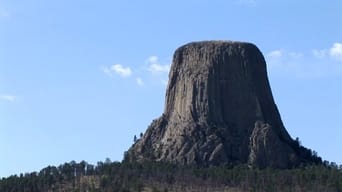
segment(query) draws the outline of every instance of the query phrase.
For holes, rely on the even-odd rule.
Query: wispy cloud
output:
[[[117,74],[122,77],[128,77],[132,75],[132,71],[130,67],[125,67],[120,64],[115,64],[109,67],[102,67],[103,72],[108,75],[111,76],[114,74]]]
[[[342,75],[342,67],[338,61],[342,61],[342,43],[334,43],[331,48],[325,49],[312,49],[310,54],[306,54],[306,55],[302,52],[289,51],[282,49],[278,49],[270,52],[266,54],[267,65],[271,75],[282,76],[295,76],[301,78],[319,78],[333,75],[334,76],[338,76]]]
[[[160,64],[159,59],[157,56],[151,56],[147,59],[147,63],[149,64],[148,70],[153,73],[168,73],[170,69],[170,65],[164,65]]]
[[[17,97],[13,95],[9,95],[5,94],[7,95],[0,95],[0,100],[7,101],[8,102],[12,102],[16,101]]]
[[[283,55],[283,51],[281,50],[276,50],[269,52],[267,55],[267,57],[274,58],[279,58]]]
[[[312,54],[317,58],[324,59],[322,58],[330,57],[330,58],[338,61],[342,61],[342,43],[336,42],[329,48],[327,49],[314,49],[312,50]]]
[[[312,53],[314,56],[315,57],[320,59],[325,58],[327,54],[327,50],[322,50],[314,49],[313,48]]]
[[[115,75],[119,76],[123,78],[133,78],[134,82],[139,86],[154,85],[163,84],[163,85],[167,84],[167,80],[168,78],[167,76],[170,69],[170,65],[168,64],[161,64],[158,57],[156,56],[150,56],[144,61],[144,65],[140,67],[136,66],[132,68],[126,65],[119,64],[115,64],[110,66],[101,66],[100,68],[103,73],[110,77],[114,77]]]
[[[281,50],[283,49],[279,49],[271,51],[270,52],[266,54],[266,57],[270,59],[280,59],[284,58],[291,59],[298,59],[304,56],[304,54],[300,52],[291,51]]]
[[[137,85],[142,86],[144,85],[144,81],[139,77],[137,77],[136,80]]]
[[[288,56],[294,59],[298,59],[304,56],[304,54],[299,52],[288,52],[288,54],[287,52]]]

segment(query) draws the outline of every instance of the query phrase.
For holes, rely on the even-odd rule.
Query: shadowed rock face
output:
[[[207,166],[242,163],[247,163],[252,166],[263,168],[267,166],[281,168],[286,168],[298,165],[302,160],[298,152],[294,149],[295,143],[289,135],[283,125],[272,95],[267,76],[265,60],[262,54],[256,46],[249,43],[226,41],[205,41],[186,44],[176,50],[169,75],[169,82],[166,93],[165,111],[161,117],[153,121],[142,138],[137,141],[128,151],[125,158],[129,161],[162,161],[187,165]]]

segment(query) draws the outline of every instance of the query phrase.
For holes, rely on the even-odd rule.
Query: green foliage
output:
[[[309,165],[294,169],[283,170],[275,169],[252,169],[245,165],[239,165],[232,167],[211,167],[207,168],[191,167],[187,167],[164,163],[157,163],[147,162],[143,163],[111,162],[109,158],[104,162],[98,162],[96,166],[91,165],[84,161],[77,163],[73,161],[69,163],[65,163],[57,167],[53,166],[49,166],[38,172],[29,173],[11,176],[0,180],[0,192],[19,192],[72,191],[104,192],[111,191],[188,191],[224,191],[228,188],[237,191],[342,191],[342,169],[334,163],[326,163],[329,165]]]

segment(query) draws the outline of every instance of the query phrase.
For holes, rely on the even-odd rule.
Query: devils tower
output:
[[[150,161],[174,163],[183,165],[214,166],[230,164],[247,164],[254,167],[261,167],[290,168],[307,161],[295,142],[285,129],[273,98],[267,75],[265,59],[259,49],[251,43],[227,41],[204,41],[186,44],[175,51],[169,76],[169,82],[167,87],[164,113],[150,125],[145,133],[128,151],[125,157],[126,161]]]

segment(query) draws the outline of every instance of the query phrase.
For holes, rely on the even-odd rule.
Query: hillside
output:
[[[104,162],[99,162],[96,166],[89,164],[84,161],[77,163],[75,162],[65,163],[57,167],[51,166],[45,168],[38,172],[15,175],[0,180],[0,192],[97,192],[130,192],[148,191],[155,192],[177,191],[182,192],[191,191],[195,192],[218,191],[236,192],[243,191],[289,191],[293,192],[308,191],[316,192],[329,191],[334,192],[342,191],[342,169],[337,167],[336,163],[331,163],[325,162],[327,165],[309,165],[294,169],[278,170],[280,169],[251,169],[244,165],[240,165],[232,167],[222,167],[200,168],[157,163],[147,163],[143,164],[112,162],[108,159]]]

